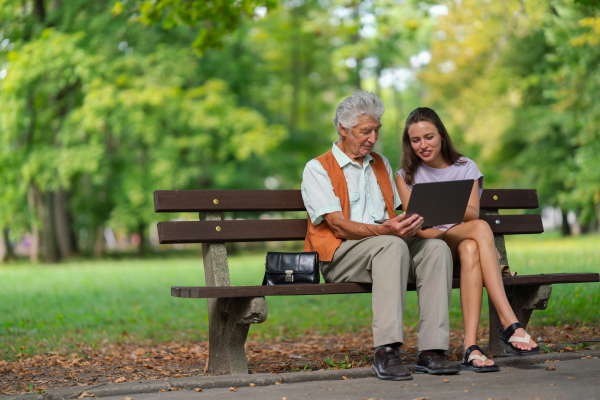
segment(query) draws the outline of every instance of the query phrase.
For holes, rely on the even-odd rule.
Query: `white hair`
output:
[[[355,92],[350,96],[346,98],[336,107],[335,118],[333,119],[333,123],[338,133],[340,140],[341,138],[341,134],[339,130],[339,123],[345,128],[350,130],[358,124],[358,116],[365,115],[375,118],[379,122],[385,110],[382,100],[373,93],[369,92],[364,92],[359,90]]]

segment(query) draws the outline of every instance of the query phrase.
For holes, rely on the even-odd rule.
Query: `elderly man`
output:
[[[419,300],[418,344],[419,352],[415,372],[438,374],[459,373],[459,368],[448,361],[444,354],[449,344],[449,307],[452,279],[452,258],[448,247],[443,241],[435,239],[422,239],[415,236],[424,221],[420,216],[396,216],[395,210],[401,203],[396,189],[390,164],[385,157],[372,151],[378,137],[384,106],[381,100],[372,93],[357,91],[337,106],[334,122],[339,138],[328,152],[308,162],[304,170],[301,191],[309,217],[309,225],[305,243],[305,251],[315,251],[319,254],[321,270],[327,282],[349,282],[372,283],[373,330],[375,353],[372,370],[380,379],[409,380],[412,376],[401,361],[398,349],[403,344],[403,317],[407,283],[416,283]],[[388,219],[383,224],[375,224],[378,219]]]

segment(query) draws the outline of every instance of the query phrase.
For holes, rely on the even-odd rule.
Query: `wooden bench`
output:
[[[231,287],[225,242],[304,241],[307,229],[307,219],[231,220],[222,220],[222,212],[273,212],[306,211],[299,190],[195,190],[191,191],[159,190],[154,192],[155,212],[199,212],[199,221],[174,221],[157,223],[160,244],[193,243],[202,243],[206,287],[171,287],[171,295],[177,298],[208,298],[209,332],[209,373],[247,374],[248,370],[244,347],[250,324],[264,322],[267,317],[268,309],[264,296],[315,295],[361,293],[371,293],[371,285],[354,283],[327,283],[316,285],[254,286]],[[508,265],[504,234],[530,234],[544,232],[540,215],[499,215],[498,209],[538,209],[537,190],[519,190],[485,189],[481,197],[480,218],[488,222],[494,232],[496,245],[502,258],[501,263]],[[533,310],[546,310],[553,283],[599,282],[599,273],[564,273],[562,274],[522,275],[503,278],[508,298],[520,322],[526,327]],[[490,352],[500,355],[499,334],[494,327],[500,325],[498,315],[489,301],[490,335],[489,340]],[[459,279],[454,279],[453,288],[459,288]],[[415,290],[414,285],[409,285],[408,290]],[[258,283],[263,276],[256,276]]]

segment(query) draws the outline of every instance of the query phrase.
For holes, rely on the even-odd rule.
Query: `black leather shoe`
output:
[[[417,364],[415,368],[415,373],[427,373],[437,375],[446,375],[459,373],[460,369],[459,365],[449,361],[442,350],[427,350],[420,352],[417,358]]]
[[[386,380],[412,380],[413,377],[404,365],[399,355],[398,349],[391,347],[381,347],[375,352],[373,365],[372,366],[372,371],[379,379]]]

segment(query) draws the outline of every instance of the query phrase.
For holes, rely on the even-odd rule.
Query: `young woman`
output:
[[[413,111],[407,118],[402,138],[402,167],[396,177],[396,183],[402,202],[402,208],[406,210],[414,184],[432,182],[470,179],[474,181],[466,212],[462,224],[437,226],[419,232],[418,236],[443,239],[448,245],[452,253],[455,265],[454,273],[456,277],[460,276],[460,296],[465,331],[464,346],[465,354],[461,369],[483,372],[496,371],[500,368],[484,356],[477,344],[477,333],[480,317],[483,289],[484,283],[491,300],[499,315],[503,331],[500,344],[510,353],[523,356],[537,354],[540,350],[518,321],[506,297],[500,271],[499,260],[492,231],[487,223],[479,219],[479,204],[483,183],[483,176],[473,161],[463,156],[456,151],[440,118],[432,109],[421,107]]]

